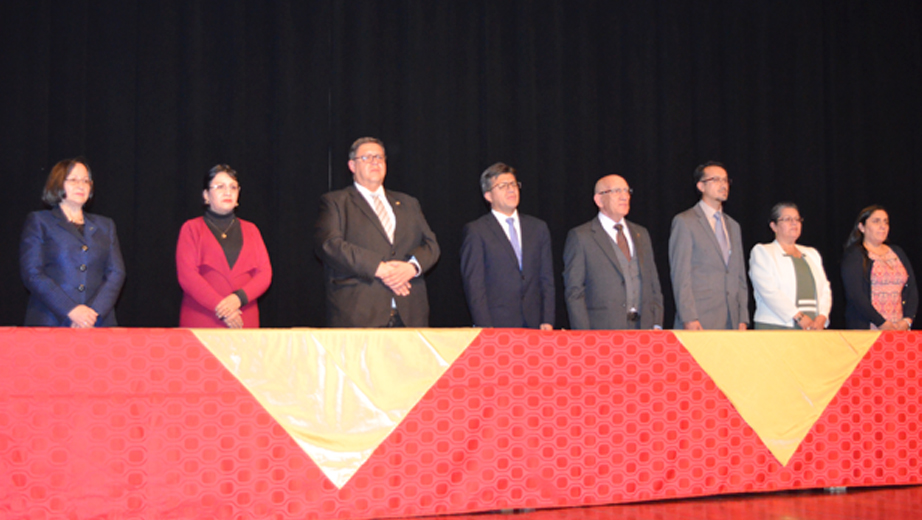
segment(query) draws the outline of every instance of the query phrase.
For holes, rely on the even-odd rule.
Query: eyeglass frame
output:
[[[222,192],[228,190],[233,193],[239,193],[242,187],[238,184],[231,185],[221,183],[223,184],[210,185],[208,189],[218,192]]]
[[[732,185],[733,179],[726,177],[710,177],[706,179],[702,179],[698,182],[705,184],[712,181],[727,185],[728,186]]]
[[[372,164],[375,162],[387,163],[387,156],[380,154],[369,154],[371,153],[360,156],[356,156],[352,161],[359,161],[366,164]]]
[[[495,189],[499,189],[501,191],[505,191],[511,187],[515,186],[517,190],[521,191],[522,187],[522,181],[508,181],[504,182],[493,185],[490,189],[491,192]]]
[[[616,194],[616,195],[624,193],[630,196],[634,193],[632,188],[623,188],[619,187],[601,191],[596,193],[596,195]]]

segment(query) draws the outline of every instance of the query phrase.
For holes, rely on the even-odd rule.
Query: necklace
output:
[[[236,217],[233,217],[229,225],[222,231],[213,223],[206,217],[204,219],[208,225],[212,227],[216,232],[220,233],[222,239],[227,239],[227,232],[229,231],[236,221]]]

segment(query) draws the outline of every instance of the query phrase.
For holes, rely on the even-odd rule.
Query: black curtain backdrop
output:
[[[275,281],[260,303],[264,327],[324,326],[323,272],[312,250],[318,196],[352,182],[346,165],[348,145],[359,136],[374,135],[385,141],[389,158],[386,186],[418,197],[444,253],[429,275],[432,326],[469,326],[459,270],[460,229],[487,210],[477,186],[481,170],[500,159],[516,167],[524,185],[520,211],[547,220],[552,233],[558,288],[557,327],[568,326],[562,286],[562,251],[567,230],[595,217],[592,189],[599,176],[622,174],[634,189],[630,218],[650,228],[667,303],[666,326],[674,317],[666,249],[672,216],[697,202],[691,172],[708,158],[724,161],[734,182],[726,211],[741,223],[746,250],[773,237],[766,223],[770,206],[784,199],[798,203],[806,220],[801,243],[819,248],[835,293],[832,325],[842,327],[844,303],[838,274],[842,245],[860,208],[875,202],[890,208],[891,236],[922,269],[922,246],[916,236],[922,121],[922,5],[917,1],[521,1],[157,1],[41,1],[0,3],[0,149],[2,156],[0,287],[0,325],[21,325],[27,296],[19,276],[18,242],[26,213],[41,208],[40,195],[49,169],[59,159],[84,155],[93,170],[97,195],[88,210],[115,219],[129,275],[116,311],[122,326],[176,326],[181,295],[174,264],[175,242],[182,222],[201,214],[201,176],[216,163],[230,163],[242,176],[240,216],[260,227],[272,259]]]

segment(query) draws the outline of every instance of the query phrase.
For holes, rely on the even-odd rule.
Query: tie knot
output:
[[[614,227],[618,232],[622,232],[621,231],[623,227],[622,224],[618,223],[614,225]]]
[[[512,217],[508,217],[507,219],[506,217],[506,222],[511,225],[513,225],[515,221],[516,220]]]
[[[720,213],[719,211],[714,213],[714,218],[719,221],[721,218],[721,211]]]

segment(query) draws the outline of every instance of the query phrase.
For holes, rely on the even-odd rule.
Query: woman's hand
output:
[[[225,317],[223,320],[227,327],[234,329],[239,329],[243,328],[242,313],[238,310],[233,312],[230,316]]]
[[[219,302],[215,309],[216,316],[220,319],[225,319],[230,316],[231,316],[240,309],[241,305],[240,298],[235,294],[230,294]]]
[[[894,324],[895,329],[893,330],[902,331],[908,331],[910,328],[910,324],[904,319],[894,322]]]
[[[798,323],[803,330],[815,330],[814,325],[816,321],[805,314],[802,314],[800,319]]]
[[[94,327],[98,317],[98,313],[90,307],[81,304],[76,306],[68,313],[68,317],[71,321],[71,328],[92,328]]]
[[[818,331],[824,330],[827,321],[827,317],[822,315],[818,315],[813,321],[812,330],[820,330]]]

